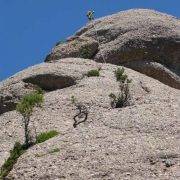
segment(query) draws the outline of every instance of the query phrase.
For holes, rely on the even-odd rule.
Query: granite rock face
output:
[[[11,93],[20,97],[20,92],[29,89],[39,86],[45,90],[44,99],[45,99],[42,108],[36,108],[31,118],[30,131],[39,133],[51,130],[56,130],[61,133],[52,139],[34,146],[29,149],[20,157],[7,178],[20,180],[26,179],[30,179],[34,180],[39,179],[100,179],[132,179],[136,180],[143,179],[179,179],[180,157],[180,122],[179,124],[180,91],[170,87],[152,78],[128,68],[125,68],[125,72],[132,81],[130,85],[131,105],[123,108],[117,108],[113,109],[110,104],[109,93],[118,93],[119,85],[115,77],[114,72],[118,66],[110,64],[98,63],[92,60],[79,58],[67,58],[53,63],[43,63],[27,69],[17,74],[1,83],[1,93],[3,88],[6,88],[6,94]],[[7,159],[15,141],[23,142],[24,138],[21,117],[16,111],[9,109],[10,110],[0,115],[0,167],[6,158]],[[85,105],[88,109],[88,118],[85,123],[80,123],[76,128],[72,127],[74,122],[73,118],[76,114],[77,110],[71,102],[71,96],[75,96],[78,101]],[[100,68],[100,77],[90,77],[86,76],[88,70]],[[60,151],[52,153],[53,150],[58,148]],[[25,82],[31,88],[24,87]],[[167,166],[168,161],[171,166]]]
[[[46,57],[45,62],[54,61],[58,59],[66,58],[71,57],[84,58],[89,59],[93,58],[96,53],[98,50],[98,42],[92,38],[86,37],[82,37],[77,36],[73,37],[70,37],[67,41],[59,44],[59,43],[55,46],[50,54]]]
[[[78,79],[82,78],[82,74],[80,73],[75,69],[73,71],[72,67],[70,72],[69,67],[63,68],[63,64],[55,63],[57,64],[51,63],[52,64],[43,63],[32,67],[31,67],[4,81],[0,83],[0,114],[13,110],[14,110],[17,103],[25,94],[30,93],[30,92],[36,90],[39,86],[42,90],[47,91],[52,91],[58,89],[60,89],[74,85]]]
[[[71,38],[71,44],[77,41],[73,38],[91,38],[98,42],[98,46],[92,50],[89,48],[89,54],[92,54],[88,58],[101,62],[105,62],[120,65],[126,66],[152,77],[174,88],[180,89],[180,20],[172,16],[155,11],[146,9],[132,9],[134,10],[123,11],[119,13],[98,19],[88,24],[77,32],[74,37]],[[68,42],[64,45],[61,45],[54,48],[51,54],[46,60],[51,61],[57,60],[63,57],[79,57],[81,53],[81,47],[76,49],[76,53],[71,54],[72,49]],[[66,52],[70,52],[64,54],[63,50],[64,46],[66,46]]]

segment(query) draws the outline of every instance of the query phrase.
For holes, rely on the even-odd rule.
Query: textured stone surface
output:
[[[75,84],[68,87],[45,92],[45,101],[42,108],[37,108],[34,113],[31,120],[31,132],[35,131],[38,133],[50,130],[56,130],[61,133],[57,136],[45,142],[34,146],[19,158],[13,169],[8,176],[9,179],[15,179],[19,180],[28,179],[53,179],[111,179],[145,180],[150,179],[179,179],[180,159],[180,124],[179,120],[180,114],[179,110],[180,104],[180,91],[165,85],[154,79],[127,68],[124,70],[132,81],[130,89],[133,105],[119,109],[112,109],[110,106],[110,101],[108,96],[111,92],[116,93],[118,90],[118,84],[114,76],[114,72],[117,67],[116,65],[104,64],[97,63],[91,60],[68,58],[52,63],[45,63],[27,69],[1,83],[1,87],[14,87],[18,83],[22,83],[24,79],[40,74],[45,74],[49,73],[58,75],[71,77],[76,80]],[[8,156],[10,150],[16,141],[23,141],[23,130],[21,126],[21,116],[14,111],[11,111],[0,115],[0,166]],[[75,107],[71,103],[71,96],[73,95],[88,108],[89,113],[87,121],[78,125],[77,128],[73,128],[73,117],[76,113]],[[88,77],[84,75],[90,70],[97,68],[101,66],[100,77]],[[48,153],[55,148],[59,148],[61,151],[54,153]],[[166,168],[167,160],[174,164]]]
[[[69,67],[63,67],[62,63],[61,65],[57,63],[56,64],[50,63],[51,64],[42,63],[42,64],[32,67],[31,67],[24,71],[0,83],[0,114],[1,114],[8,111],[14,110],[17,102],[21,97],[27,93],[32,91],[39,87],[46,91],[50,91],[67,87],[76,84],[76,80],[81,79],[83,75],[84,74],[77,72],[79,71],[75,69],[71,69],[71,72]]]
[[[45,62],[53,61],[58,59],[70,57],[74,57],[90,59],[93,58],[96,53],[98,49],[98,45],[97,41],[96,41],[92,38],[87,37],[83,37],[75,36],[76,37],[69,38],[66,42],[58,44],[54,47],[51,53],[46,57]]]
[[[89,58],[100,62],[104,62],[102,56],[106,62],[121,65],[126,65],[131,68],[148,75],[154,78],[159,80],[164,83],[176,88],[180,89],[180,20],[176,18],[166,14],[161,13],[156,11],[144,9],[132,9],[134,10],[123,11],[119,13],[104,17],[96,20],[88,24],[77,32],[74,37],[74,38],[78,36],[83,37],[89,37],[99,42],[99,47],[97,52],[94,57]],[[159,63],[162,68],[160,73],[157,66],[150,66],[143,63],[145,61],[154,62]],[[55,55],[57,59],[62,58],[53,51],[51,56]],[[140,61],[142,62],[143,68],[136,68]],[[49,60],[54,60],[54,58],[49,58]],[[72,52],[71,51],[71,46],[68,51]],[[68,57],[69,57],[69,53],[68,55],[62,57]],[[60,50],[58,47],[54,49]],[[149,74],[149,71],[154,72]],[[161,72],[164,72],[162,77]],[[62,50],[59,54],[63,53]]]

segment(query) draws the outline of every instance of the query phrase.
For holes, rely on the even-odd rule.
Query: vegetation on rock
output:
[[[125,74],[125,70],[122,66],[122,68],[117,68],[116,72],[115,70],[115,75],[116,79],[119,83],[119,91],[118,95],[116,95],[113,93],[112,92],[109,96],[111,99],[111,107],[116,108],[121,108],[127,106],[129,103],[130,98],[129,85],[129,84],[133,81],[127,78],[129,77]]]
[[[38,135],[36,139],[36,143],[40,143],[45,142],[45,141],[58,135],[59,133],[57,131],[53,130],[51,131],[42,133]]]
[[[127,75],[125,74],[125,70],[122,66],[122,68],[117,68],[117,70],[115,70],[115,76],[117,81],[124,83],[126,82],[129,83],[132,81],[130,80],[129,80]]]
[[[30,118],[33,112],[34,107],[38,106],[40,107],[43,102],[43,96],[42,91],[39,90],[31,93],[24,96],[21,101],[17,104],[16,109],[23,117],[22,119],[24,131],[25,138],[25,142],[24,142],[26,147],[29,147],[31,144],[32,143],[31,140],[29,129]]]
[[[1,168],[0,175],[0,179],[4,179],[6,177],[13,167],[13,166],[17,161],[18,158],[25,152],[26,148],[23,144],[22,146],[19,142],[16,142],[13,148],[10,152],[10,156],[9,157],[5,162]]]
[[[91,58],[91,50],[88,46],[84,46],[80,49],[79,56],[80,58],[89,59]]]
[[[13,148],[10,152],[10,156],[9,157],[5,162],[1,168],[0,175],[0,179],[4,179],[9,173],[12,169],[14,165],[17,161],[20,156],[29,148],[29,143],[27,147],[26,142],[25,144],[21,144],[18,142],[16,142]],[[36,145],[35,144],[44,142],[49,139],[54,137],[55,136],[59,134],[57,131],[53,130],[52,131],[41,133],[41,134],[37,136],[36,143],[32,144],[32,145]],[[50,150],[49,152],[50,154],[61,151],[57,148]]]
[[[90,77],[97,76],[97,78],[100,74],[100,70],[98,69],[95,69],[91,70],[87,72],[87,76]]]

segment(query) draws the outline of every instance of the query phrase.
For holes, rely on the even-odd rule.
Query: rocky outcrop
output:
[[[22,97],[26,94],[32,91],[35,87],[31,85],[21,82],[16,82],[14,85],[13,83],[6,86],[5,84],[1,85],[0,86],[0,114],[10,111],[14,110],[18,101],[19,101],[21,97]]]
[[[180,21],[176,18],[169,15],[157,12],[152,10],[140,9],[136,9],[132,10],[124,11],[113,15],[98,19],[88,24],[77,32],[74,37],[85,38],[89,37],[93,39],[99,43],[98,51],[92,51],[93,57],[89,58],[100,62],[104,62],[102,58],[104,58],[106,62],[118,65],[124,65],[128,64],[129,67],[145,74],[151,76],[172,87],[180,89]],[[59,45],[53,49],[52,54],[48,57],[48,61],[52,61],[57,60],[63,57],[78,57],[82,48],[76,49],[76,54],[71,55],[70,53],[63,53],[64,45]],[[164,75],[151,75],[154,74],[158,74],[159,70],[155,65],[150,67],[148,63],[144,63],[144,61],[149,62],[149,63],[154,62],[160,64],[162,71]],[[70,43],[67,43],[66,47],[66,52],[71,52],[72,47],[67,45]],[[140,60],[142,63],[143,69],[138,67]],[[71,44],[77,41],[72,39]],[[149,73],[150,70],[153,73]]]
[[[57,44],[55,48],[53,48],[52,52],[46,57],[45,62],[53,61],[58,59],[72,57],[84,58],[89,59],[93,59],[94,55],[97,53],[98,47],[98,42],[92,38],[86,37],[82,37],[76,36],[68,39],[67,42],[62,43],[58,44]]]
[[[179,89],[180,87],[180,80],[179,76],[175,73],[174,73],[160,63],[159,63],[152,61],[133,61],[131,62],[123,63],[124,66],[128,67],[140,72],[156,79],[158,79],[165,83],[166,84],[175,88]]]
[[[47,91],[52,91],[58,89],[60,89],[71,86],[76,84],[76,80],[81,79],[83,75],[83,74],[79,73],[76,69],[69,71],[69,67],[63,68],[63,67],[62,63],[50,64],[43,63],[43,64],[38,65],[27,69],[27,70],[21,72],[5,81],[0,83],[0,114],[10,111],[14,110],[19,99],[26,94],[38,88],[39,86],[42,90]]]
[[[17,91],[15,91],[15,85],[22,83],[30,77],[34,77],[27,82],[40,85],[42,80],[44,86],[44,78],[37,78],[41,74],[55,74],[61,77],[69,77],[75,80],[75,85],[60,87],[60,89],[49,90],[45,92],[44,97],[45,101],[42,108],[36,108],[31,119],[30,128],[38,133],[50,130],[56,130],[60,133],[58,136],[30,148],[20,157],[7,178],[20,180],[27,179],[100,179],[140,179],[144,180],[151,179],[179,179],[180,156],[179,147],[180,147],[179,134],[180,125],[179,120],[180,91],[165,85],[154,79],[146,76],[131,69],[125,68],[125,72],[132,81],[130,88],[131,99],[133,103],[129,106],[123,108],[115,109],[111,108],[109,96],[110,93],[117,93],[119,85],[115,78],[114,73],[118,66],[109,64],[103,64],[87,59],[67,58],[53,63],[44,63],[27,69],[17,74],[1,83],[1,87],[10,87],[15,94],[21,91],[22,87],[18,85]],[[0,115],[0,157],[0,166],[7,159],[15,141],[23,142],[23,130],[21,120],[21,116],[14,111],[10,111]],[[73,118],[76,113],[76,109],[71,102],[71,96],[75,96],[78,101],[85,105],[88,109],[88,119],[83,123],[78,124],[76,128],[72,127],[74,122]],[[89,77],[85,75],[90,70],[97,68],[101,66],[100,77]],[[166,161],[171,161],[171,167],[166,167]],[[58,148],[59,152],[49,153]],[[68,82],[68,78],[64,80]]]

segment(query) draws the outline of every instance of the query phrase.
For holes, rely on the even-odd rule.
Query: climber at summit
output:
[[[94,11],[89,10],[87,13],[87,17],[89,21],[95,20],[94,19]]]

